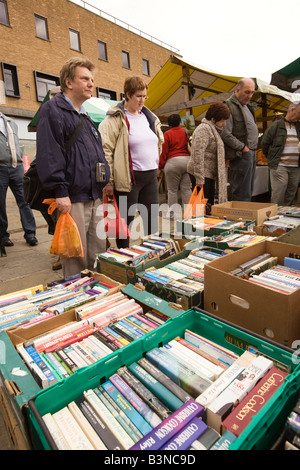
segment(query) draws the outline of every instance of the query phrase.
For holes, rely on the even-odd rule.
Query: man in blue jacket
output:
[[[65,63],[60,72],[60,81],[61,91],[51,100],[43,104],[40,108],[37,125],[37,153],[36,157],[38,174],[44,188],[51,191],[56,201],[58,213],[69,212],[78,227],[83,246],[84,258],[61,258],[65,278],[78,273],[84,269],[94,269],[96,253],[106,251],[106,238],[104,232],[99,229],[103,214],[103,207],[101,203],[102,190],[109,180],[110,172],[103,150],[100,135],[92,121],[87,115],[82,104],[92,96],[94,84],[92,72],[94,68],[93,64],[87,59],[81,58],[72,58]],[[69,150],[65,151],[65,145],[77,131],[77,137]]]

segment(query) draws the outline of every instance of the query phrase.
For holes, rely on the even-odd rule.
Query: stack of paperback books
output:
[[[185,330],[184,337],[177,337],[162,346],[151,349],[142,358],[121,367],[114,373],[105,378],[97,387],[83,390],[82,394],[58,411],[45,413],[42,418],[54,442],[54,448],[62,449],[155,450],[220,450],[227,449],[241,431],[235,426],[228,425],[228,420],[237,416],[244,417],[249,409],[248,396],[260,396],[263,400],[257,400],[257,406],[251,409],[251,416],[257,412],[282,383],[287,374],[275,366],[272,359],[254,352],[246,351],[240,356],[225,348],[189,330]]]
[[[59,314],[76,307],[100,298],[106,296],[109,290],[115,287],[116,283],[101,282],[90,276],[82,276],[79,274],[71,280],[65,281],[46,290],[41,289],[33,293],[31,290],[0,297],[0,330],[23,324],[32,324],[32,322],[40,321],[55,315]]]
[[[300,268],[290,267],[289,260],[293,260],[295,264],[299,260],[287,257],[285,257],[284,265],[278,264],[278,257],[272,256],[268,253],[265,253],[240,265],[235,269],[231,271],[231,274],[246,279],[250,282],[266,287],[279,292],[287,294],[295,291],[300,288]]]
[[[191,294],[204,291],[204,265],[224,255],[226,253],[218,252],[214,252],[203,248],[194,250],[186,257],[166,265],[164,267],[156,269],[155,268],[151,268],[140,275],[141,280],[146,280],[151,283],[161,283],[166,289],[176,290],[176,292],[184,294]]]
[[[300,207],[298,206],[278,206],[278,214],[281,215],[285,215],[289,217],[300,217]]]
[[[224,248],[237,249],[253,245],[262,241],[269,240],[273,240],[277,237],[273,237],[258,235],[254,233],[248,234],[243,233],[234,231],[229,231],[218,235],[214,235],[206,239],[205,242],[208,246],[217,246],[215,247],[221,246]]]
[[[198,217],[189,219],[185,219],[179,223],[182,225],[183,233],[187,233],[191,231],[198,235],[203,235],[210,236],[214,234],[218,234],[228,230],[247,230],[247,228],[251,222],[242,220],[232,220],[210,217]],[[178,222],[177,227],[178,231],[180,231],[180,227]],[[191,230],[188,229],[191,228]]]
[[[143,308],[134,299],[130,299],[121,292],[100,298],[75,309],[80,321],[73,321],[61,327],[17,345],[16,349],[41,387],[44,388],[73,374],[78,368],[85,367],[95,362],[151,332],[166,321],[168,317],[154,310],[150,310],[144,313]]]
[[[164,238],[157,236],[151,235],[143,239],[144,240],[138,245],[133,245],[128,248],[112,248],[101,254],[101,258],[113,258],[119,263],[125,263],[131,266],[137,266],[141,263],[155,258],[162,260],[170,256],[180,252],[180,248],[176,240],[169,238]]]
[[[265,220],[262,226],[262,230],[274,235],[278,236],[287,232],[299,226],[300,224],[300,218],[294,216],[288,215],[279,215]]]

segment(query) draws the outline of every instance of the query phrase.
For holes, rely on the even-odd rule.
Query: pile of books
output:
[[[246,229],[248,222],[240,220],[234,220],[222,219],[211,217],[207,217],[199,217],[188,219],[184,219],[183,223],[192,225],[193,229],[199,232],[208,232],[212,229],[217,229],[221,231],[231,230],[238,229]]]
[[[217,253],[204,249],[197,249],[199,250],[194,250],[186,257],[166,265],[162,268],[151,268],[142,273],[141,277],[149,281],[154,283],[158,282],[162,284],[167,288],[174,289],[178,292],[187,293],[195,293],[204,290],[204,267],[207,263],[216,259],[225,254],[226,253]]]
[[[278,214],[280,215],[284,215],[290,217],[300,217],[300,207],[298,206],[278,206]]]
[[[24,343],[16,346],[18,352],[30,370],[40,386],[44,388],[71,375],[78,369],[92,364],[122,347],[152,331],[165,322],[168,317],[154,310],[144,313],[142,308],[134,299],[130,299],[122,293],[118,292],[107,297],[95,300],[75,310],[80,320],[71,322],[50,332],[35,337]]]
[[[283,265],[278,264],[278,257],[271,256],[269,253],[265,253],[242,264],[230,272],[234,275],[246,279],[250,282],[266,287],[279,292],[287,294],[295,291],[300,288],[300,269],[290,267],[289,257],[286,257]],[[294,263],[300,262],[295,258]]]
[[[277,237],[263,236],[259,235],[251,233],[252,234],[247,234],[239,232],[225,232],[219,235],[214,235],[206,239],[205,243],[209,243],[213,242],[217,244],[222,243],[227,244],[231,248],[240,248],[247,247],[262,241],[273,240]]]
[[[284,450],[300,450],[300,400],[299,398],[296,404],[288,416],[285,424],[284,441]]]
[[[46,290],[40,289],[33,292],[30,290],[18,293],[14,293],[0,297],[0,331],[18,325],[32,324],[34,322],[41,321],[52,316],[59,314],[83,304],[90,302],[95,299],[105,296],[110,288],[115,287],[107,283],[98,281],[88,276],[83,277],[79,274],[71,280],[65,281]]]
[[[300,217],[291,216],[283,215],[277,215],[279,216],[272,217],[264,221],[261,228],[268,231],[268,233],[276,234],[277,236],[285,233],[299,226],[300,224]]]
[[[184,337],[176,337],[165,345],[151,349],[140,359],[126,366],[121,367],[96,387],[83,390],[80,396],[56,412],[47,412],[42,418],[58,449],[159,450],[220,450],[227,449],[245,427],[253,415],[262,408],[262,400],[257,399],[254,405],[254,397],[263,396],[265,403],[279,387],[287,374],[275,366],[272,359],[254,352],[246,351],[240,356],[225,348],[189,330],[185,330]],[[238,427],[232,424],[242,415],[243,424]],[[247,413],[247,402],[251,400],[251,414]]]
[[[141,244],[137,245],[133,245],[128,248],[114,248],[108,249],[105,253],[101,253],[101,258],[112,258],[121,263],[125,263],[132,266],[136,266],[143,262],[156,258],[162,260],[170,256],[180,252],[180,248],[176,240],[169,238],[163,238],[158,236],[150,235],[143,240]]]

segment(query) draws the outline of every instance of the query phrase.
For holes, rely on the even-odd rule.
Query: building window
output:
[[[6,96],[16,97],[19,98],[20,96],[19,85],[18,81],[17,68],[15,65],[8,64],[6,63],[2,63],[2,70],[3,78],[5,86],[5,92]]]
[[[35,77],[36,88],[37,96],[37,101],[42,102],[47,94],[48,91],[52,88],[59,85],[59,77],[54,76],[35,71],[34,73]]]
[[[79,32],[75,31],[76,30],[69,29],[70,43],[70,48],[77,51],[81,51],[80,44],[80,37]]]
[[[7,4],[6,0],[0,0],[0,23],[5,25],[9,26],[9,20],[8,13]]]
[[[143,74],[149,76],[150,74],[149,65],[149,61],[145,59],[142,59],[143,70]]]
[[[107,50],[106,43],[102,42],[103,41],[98,41],[98,51],[99,59],[107,61]]]
[[[47,23],[47,19],[38,15],[34,15],[35,18],[36,34],[37,37],[42,39],[49,40],[48,30]]]
[[[96,89],[98,99],[99,98],[113,100],[117,100],[117,93],[114,91],[98,87]]]
[[[122,51],[122,66],[125,68],[130,69],[130,66],[129,53],[125,51]]]

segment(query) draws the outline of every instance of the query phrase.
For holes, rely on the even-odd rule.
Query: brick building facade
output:
[[[143,75],[148,83],[165,63],[174,50],[169,46],[143,37],[141,32],[137,30],[131,31],[129,25],[120,26],[115,18],[105,19],[100,11],[84,2],[77,4],[69,0],[0,0],[0,80],[2,84],[0,91],[0,110],[16,119],[21,126],[21,133],[25,123],[29,122],[39,107],[48,89],[59,83],[59,74],[61,67],[66,60],[75,56],[87,57],[97,66],[94,73],[95,83],[94,95],[118,100],[122,98],[123,84],[126,77],[133,74]]]

